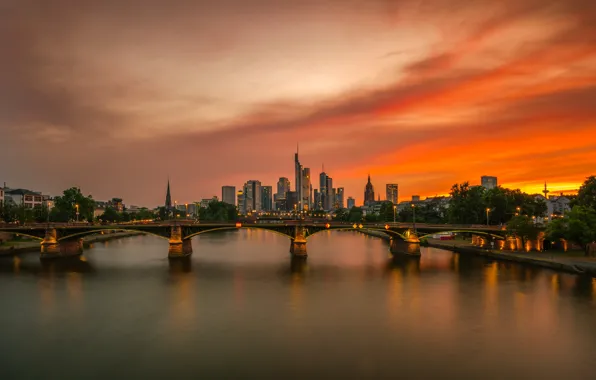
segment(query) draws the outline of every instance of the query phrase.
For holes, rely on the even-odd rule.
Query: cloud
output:
[[[186,1],[52,1],[5,1],[0,7],[0,45],[4,58],[0,62],[0,170],[8,182],[56,193],[76,182],[101,199],[119,195],[133,203],[153,205],[162,202],[163,183],[169,174],[182,202],[218,194],[221,184],[240,185],[252,177],[272,185],[280,176],[293,177],[292,155],[296,142],[300,142],[302,162],[314,170],[323,162],[337,184],[345,186],[347,194],[360,200],[366,173],[371,170],[378,192],[385,182],[399,182],[404,195],[445,193],[455,181],[473,180],[483,174],[494,174],[507,183],[580,182],[594,168],[596,145],[594,99],[596,95],[596,5],[589,1],[506,1],[492,4],[464,1],[371,1],[367,2],[323,1],[283,2],[268,0],[206,2]]]

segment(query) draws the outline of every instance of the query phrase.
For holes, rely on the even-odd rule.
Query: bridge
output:
[[[356,223],[321,223],[303,220],[275,222],[269,221],[265,223],[254,222],[218,223],[202,223],[178,221],[166,223],[123,224],[111,225],[69,224],[36,224],[25,226],[0,226],[0,232],[8,232],[40,240],[41,258],[52,258],[79,255],[83,249],[82,236],[101,233],[108,231],[133,231],[152,235],[169,240],[168,258],[188,257],[192,252],[192,237],[211,232],[246,228],[267,230],[287,237],[290,241],[290,253],[297,257],[307,257],[307,242],[309,238],[324,231],[373,231],[382,232],[390,236],[390,253],[416,256],[420,256],[420,240],[428,236],[442,232],[469,233],[474,236],[478,245],[487,245],[489,241],[499,241],[502,248],[505,244],[506,236],[503,228],[496,226],[413,224],[409,223],[366,224]]]

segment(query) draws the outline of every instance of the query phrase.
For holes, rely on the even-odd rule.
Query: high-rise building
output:
[[[343,209],[344,207],[344,189],[343,187],[339,187],[338,189],[337,187],[336,198],[336,202],[337,208]]]
[[[351,197],[348,197],[347,200],[347,208],[350,209],[354,207],[355,207],[355,199]]]
[[[262,210],[261,187],[260,181],[256,180],[249,180],[244,186],[243,193],[244,191],[244,205],[246,213],[254,212],[258,212]]]
[[[314,189],[313,205],[313,209],[317,210],[321,210],[320,193],[318,189]]]
[[[172,204],[170,190],[170,185],[169,178],[167,184],[167,189],[165,201],[165,209],[167,210],[171,210],[172,208]]]
[[[491,176],[482,176],[481,179],[481,184],[484,188],[488,190],[496,188],[498,186],[497,181],[497,177]]]
[[[222,202],[227,203],[232,205],[236,205],[236,190],[235,186],[222,186]]]
[[[374,190],[374,188],[371,182],[370,175],[369,173],[368,177],[368,181],[365,187],[364,198],[364,205],[368,205],[373,204],[375,203]]]
[[[297,192],[293,191],[291,191],[286,194],[286,198],[285,203],[286,201],[286,210],[291,212],[295,211],[293,210],[299,211],[298,204],[298,196]]]
[[[324,171],[324,167],[323,166],[323,170],[320,174],[319,179],[319,192],[318,209],[323,210],[327,209],[327,175]]]
[[[238,211],[240,214],[244,214],[246,213],[246,209],[245,204],[244,194],[243,190],[238,190],[237,195],[237,207]]]
[[[392,202],[393,206],[398,204],[398,184],[386,184],[386,200],[390,202]]]
[[[273,197],[272,186],[261,186],[261,202],[262,210],[265,211],[271,211],[273,208]]]
[[[335,199],[333,185],[333,181],[331,177],[327,176],[326,191],[325,199],[326,201],[325,210],[332,210],[334,207]]]
[[[302,188],[303,168],[299,160],[299,150],[297,145],[297,150],[295,154],[295,191],[297,195],[298,199],[298,203],[297,207],[300,211],[302,208],[302,203],[301,205],[302,197]]]
[[[280,177],[277,183],[277,192],[278,198],[284,198],[285,200],[286,193],[290,191],[290,182],[288,178],[284,177]]]
[[[301,188],[302,186],[301,193],[302,198],[301,201],[301,206],[302,204],[301,210],[309,211],[311,207],[311,187],[310,168],[303,168],[302,171]]]

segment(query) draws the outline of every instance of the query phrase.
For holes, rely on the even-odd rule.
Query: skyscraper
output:
[[[271,211],[273,208],[273,202],[272,186],[261,186],[261,202],[262,210],[265,211]]]
[[[303,168],[302,171],[301,187],[302,205],[301,210],[306,210],[306,211],[310,210],[311,206],[311,201],[310,197],[311,191],[311,187],[310,168]]]
[[[337,208],[343,209],[345,207],[344,204],[344,188],[342,187],[338,187],[340,188],[337,188],[336,198],[336,202]]]
[[[364,205],[374,204],[375,200],[374,193],[374,188],[371,182],[370,175],[369,173],[368,177],[368,181],[365,187],[364,198]]]
[[[393,205],[397,205],[398,203],[398,184],[386,184],[386,200],[393,203]]]
[[[498,186],[497,181],[497,177],[491,176],[482,176],[481,179],[481,186],[482,186],[488,190],[495,188]]]
[[[325,172],[324,171],[324,167],[323,165],[323,170],[320,174],[319,179],[319,200],[318,209],[325,210],[327,206],[327,176]]]
[[[302,197],[302,177],[303,179],[302,166],[299,160],[299,148],[297,144],[297,150],[295,154],[295,191],[297,195],[298,200],[298,204],[297,208],[302,211],[302,203],[301,205]]]
[[[169,178],[167,184],[167,189],[165,201],[165,209],[167,210],[171,210],[172,208],[172,204],[170,190],[170,185]]]
[[[258,212],[262,210],[261,189],[261,185],[260,181],[256,180],[249,180],[244,186],[243,190],[244,196],[244,207],[245,213]]]
[[[350,209],[354,207],[355,207],[355,199],[351,197],[348,197],[347,200],[347,208]]]
[[[285,200],[286,193],[290,191],[290,182],[288,178],[284,177],[280,177],[277,183],[277,194],[279,199],[284,198]]]
[[[246,210],[244,198],[244,194],[243,190],[238,190],[237,195],[237,208],[239,213],[241,214],[245,214],[246,212]]]
[[[331,210],[334,208],[335,198],[333,186],[333,181],[331,177],[327,176],[326,181],[326,192],[325,199],[326,201],[325,210]]]
[[[236,191],[235,186],[222,186],[222,202],[224,202],[232,205],[236,205]]]

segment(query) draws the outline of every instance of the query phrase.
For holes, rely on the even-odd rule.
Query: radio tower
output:
[[[544,186],[544,190],[542,191],[544,195],[545,199],[549,199],[548,198],[547,194],[550,192],[547,188],[547,183],[545,182]]]

